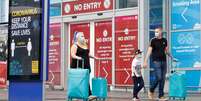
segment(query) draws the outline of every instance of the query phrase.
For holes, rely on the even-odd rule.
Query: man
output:
[[[152,99],[154,98],[154,91],[158,84],[159,86],[159,96],[158,94],[159,100],[165,100],[164,93],[165,77],[167,69],[166,58],[166,54],[169,55],[167,51],[168,50],[167,45],[167,41],[166,39],[162,37],[162,28],[156,28],[155,31],[155,37],[152,39],[151,40],[144,62],[143,66],[146,68],[147,66],[147,62],[149,58],[150,54],[153,61],[154,76],[157,78],[152,82],[154,83],[151,83],[148,95],[149,98]]]

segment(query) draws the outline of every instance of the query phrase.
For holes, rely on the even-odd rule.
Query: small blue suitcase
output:
[[[68,86],[67,90],[67,94],[68,100],[72,100],[73,98],[80,99],[84,99],[82,100],[86,101],[88,100],[89,92],[88,93],[89,87],[89,71],[88,69],[84,69],[78,68],[80,69],[69,69],[68,73],[67,88]]]
[[[92,95],[97,97],[97,99],[100,99],[105,100],[107,97],[107,88],[108,90],[107,85],[107,79],[102,77],[100,77],[100,58],[99,60],[98,75],[98,77],[96,77],[92,78]]]
[[[107,80],[106,79],[101,77],[96,77],[98,78],[93,78],[92,81],[92,95],[96,96],[98,98],[106,99],[107,97]]]
[[[186,92],[185,79],[185,73],[178,72],[174,72],[170,75],[169,84],[169,95],[170,99],[173,98],[173,99],[177,98],[185,100],[186,96]]]

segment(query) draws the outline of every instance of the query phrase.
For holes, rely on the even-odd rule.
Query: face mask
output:
[[[158,37],[159,35],[159,33],[157,31],[155,34],[155,37]]]
[[[80,43],[84,44],[85,42],[85,38],[83,37],[80,38]]]
[[[139,59],[143,57],[141,56],[143,55],[139,54],[135,57]]]

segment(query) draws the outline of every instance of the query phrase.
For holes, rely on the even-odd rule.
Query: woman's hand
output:
[[[97,56],[93,56],[90,54],[89,53],[89,57],[96,60],[100,58],[95,57]]]
[[[76,59],[81,60],[82,60],[82,57],[77,56]]]
[[[94,56],[94,59],[97,60],[100,58]]]

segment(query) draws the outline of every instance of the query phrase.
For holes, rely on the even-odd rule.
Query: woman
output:
[[[74,40],[73,44],[74,43],[71,48],[71,55],[72,57],[71,68],[77,68],[77,62],[79,59],[78,66],[80,69],[81,67],[85,69],[88,69],[90,74],[91,71],[89,58],[91,58],[95,59],[95,57],[91,56],[89,53],[89,51],[87,43],[85,38],[83,32],[75,32],[74,34],[74,38],[73,42]],[[90,89],[90,85],[89,88],[89,97],[92,94]],[[84,61],[84,67],[82,67],[82,61]]]

